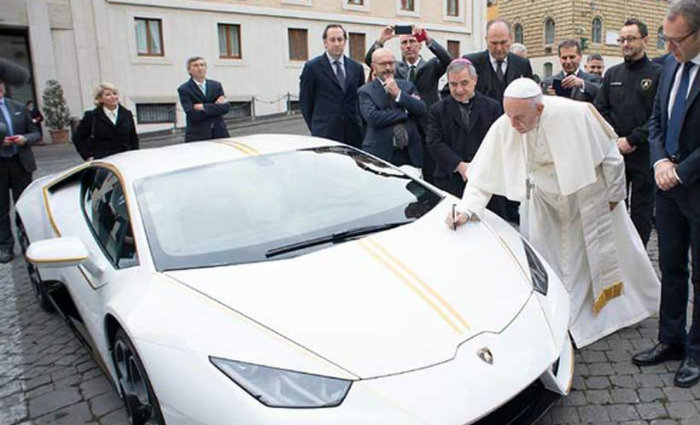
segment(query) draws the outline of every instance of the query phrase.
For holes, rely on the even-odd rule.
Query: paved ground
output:
[[[10,264],[0,266],[0,425],[31,424],[127,424],[121,401],[93,360],[69,330],[57,316],[45,313],[36,306],[21,260],[16,259]],[[629,360],[632,353],[651,346],[657,333],[657,319],[649,319],[638,325],[621,331],[595,344],[577,352],[575,378],[572,393],[556,405],[542,420],[540,424],[700,425],[700,385],[688,390],[675,388],[672,381],[678,362],[641,369],[631,364]],[[46,146],[35,148],[41,175],[57,171],[80,162],[71,146]],[[233,135],[267,132],[306,134],[301,120],[268,122],[258,126],[234,129]],[[143,147],[159,146],[174,141],[162,139],[154,142],[142,143]],[[656,265],[655,241],[650,241],[650,255]]]

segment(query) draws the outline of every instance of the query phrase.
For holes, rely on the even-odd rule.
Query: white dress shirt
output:
[[[103,110],[105,114],[110,120],[115,126],[118,116],[118,107],[113,110],[111,110],[108,108],[103,106]]]

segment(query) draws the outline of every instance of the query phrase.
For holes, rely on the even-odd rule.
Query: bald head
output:
[[[509,52],[511,40],[510,26],[508,22],[501,18],[490,21],[487,25],[486,36],[487,47],[491,55],[497,60],[504,60]]]
[[[376,77],[383,81],[384,81],[389,77],[393,77],[395,73],[395,58],[392,52],[385,48],[379,48],[374,51],[372,55],[372,68]]]

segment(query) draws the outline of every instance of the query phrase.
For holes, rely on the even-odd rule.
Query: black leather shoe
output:
[[[674,377],[674,382],[676,386],[686,388],[693,386],[700,381],[700,362],[693,358],[685,358],[681,363],[679,368]]]
[[[684,350],[682,347],[675,345],[663,343],[659,343],[651,349],[636,354],[632,358],[632,363],[638,366],[647,366],[659,364],[666,361],[673,360],[682,360],[684,357]]]
[[[9,263],[13,258],[13,254],[11,250],[4,249],[0,249],[0,263]]]

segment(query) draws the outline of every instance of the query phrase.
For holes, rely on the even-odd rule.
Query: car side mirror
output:
[[[76,237],[60,237],[50,239],[42,240],[31,243],[26,252],[26,257],[29,262],[41,268],[58,268],[76,266],[84,262],[90,257],[87,249],[80,239]]]

